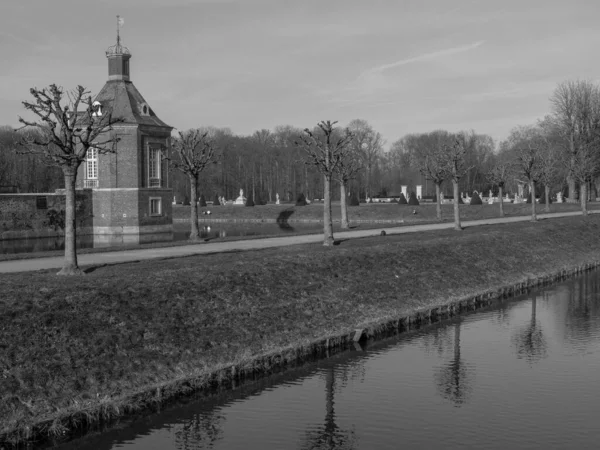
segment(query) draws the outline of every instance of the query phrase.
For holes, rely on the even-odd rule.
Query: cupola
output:
[[[106,56],[108,59],[108,70],[109,80],[119,80],[130,81],[130,74],[129,59],[131,58],[131,54],[127,47],[126,47],[121,44],[120,33],[120,27],[123,23],[123,19],[119,16],[117,16],[117,43],[106,50]]]

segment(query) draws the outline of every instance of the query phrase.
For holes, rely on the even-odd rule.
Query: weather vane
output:
[[[119,15],[116,16],[117,20],[117,43],[120,43],[120,26],[121,28],[124,24],[124,19]]]

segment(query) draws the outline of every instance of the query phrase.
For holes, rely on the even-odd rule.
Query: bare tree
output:
[[[112,125],[121,121],[113,119],[111,113],[105,108],[100,115],[97,107],[93,104],[90,92],[81,86],[66,92],[54,84],[44,89],[31,88],[29,93],[34,97],[32,102],[22,102],[26,110],[38,117],[34,120],[28,120],[18,117],[25,130],[34,129],[37,133],[22,132],[18,151],[38,155],[44,158],[46,162],[61,167],[64,176],[66,197],[65,212],[65,261],[58,275],[79,275],[84,273],[78,267],[76,250],[75,209],[75,188],[78,168],[85,159],[89,148],[95,149],[101,154],[115,151],[118,139],[112,131]]]
[[[442,221],[441,200],[441,184],[449,177],[448,168],[448,154],[447,150],[452,141],[451,135],[445,131],[440,130],[429,133],[418,135],[409,135],[405,137],[405,145],[409,151],[411,159],[411,164],[418,169],[423,176],[434,183],[436,191],[436,214],[438,220]]]
[[[454,206],[454,229],[458,231],[462,230],[460,219],[459,202],[459,181],[471,168],[465,163],[465,156],[468,146],[473,144],[473,138],[474,134],[470,134],[463,132],[456,137],[453,144],[445,146],[446,161],[447,167],[447,173],[453,184]]]
[[[193,241],[200,240],[200,234],[198,224],[198,186],[201,173],[210,165],[216,163],[215,156],[215,150],[213,141],[209,136],[209,131],[203,131],[199,129],[191,129],[184,132],[178,132],[178,137],[173,140],[172,146],[175,151],[176,158],[170,158],[169,162],[171,167],[187,175],[190,183],[191,227],[189,239]]]
[[[354,150],[362,155],[364,167],[366,171],[365,196],[369,198],[372,197],[371,187],[372,177],[372,171],[379,157],[381,156],[384,142],[383,138],[379,132],[376,132],[368,122],[362,119],[354,119],[349,123],[348,128],[352,134],[353,138],[351,143]]]
[[[567,181],[569,189],[569,201],[576,201],[577,165],[583,163],[587,160],[587,156],[577,157],[579,152],[585,152],[590,143],[595,140],[600,128],[600,87],[589,81],[567,81],[559,84],[551,97],[553,123],[557,131],[562,136],[562,145],[567,157]]]
[[[333,178],[338,171],[342,161],[346,159],[349,152],[349,145],[352,135],[347,128],[342,135],[337,134],[334,125],[338,122],[322,121],[317,126],[315,133],[306,128],[303,134],[299,136],[298,146],[302,147],[306,152],[311,163],[316,166],[319,171],[323,176],[324,182],[324,246],[332,246],[334,243],[331,208],[331,183]]]
[[[350,148],[345,157],[340,160],[335,177],[340,185],[341,226],[342,229],[348,229],[349,227],[348,211],[347,207],[348,191],[348,186],[350,181],[355,178],[358,173],[363,169],[362,160],[360,156]]]
[[[499,189],[500,209],[500,217],[504,217],[503,200],[503,189],[510,175],[510,165],[505,163],[496,163],[487,174],[488,181],[494,185],[497,185]]]
[[[571,174],[574,180],[580,184],[580,202],[582,213],[582,215],[587,216],[588,214],[587,206],[588,196],[588,187],[592,181],[593,178],[598,174],[598,170],[600,166],[600,155],[598,151],[598,145],[593,142],[589,142],[588,144],[580,146],[577,153],[572,160],[574,164],[571,169]]]
[[[531,220],[533,222],[537,221],[536,209],[535,190],[536,182],[540,180],[542,171],[541,156],[547,145],[544,135],[539,127],[530,126],[528,127],[518,127],[512,130],[508,140],[509,144],[512,148],[516,158],[515,168],[517,172],[525,176],[528,181],[532,205]]]

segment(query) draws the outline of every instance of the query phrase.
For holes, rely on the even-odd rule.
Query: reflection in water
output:
[[[536,319],[537,295],[533,292],[531,295],[531,319],[528,324],[516,330],[512,338],[516,350],[517,358],[524,358],[531,364],[543,359],[547,356],[547,343],[541,325]]]
[[[565,323],[565,338],[570,345],[577,350],[584,351],[592,344],[597,343],[599,338],[597,331],[600,326],[600,303],[597,299],[600,291],[600,279],[596,277],[581,277],[574,281],[574,287],[570,291],[568,297],[567,320]]]
[[[474,374],[473,368],[468,365],[461,357],[461,344],[460,340],[461,322],[456,322],[453,328],[454,335],[452,357],[450,361],[437,370],[435,376],[436,382],[440,395],[447,400],[451,401],[458,408],[467,401],[472,389]]]
[[[323,427],[318,429],[310,430],[306,433],[305,441],[301,448],[304,450],[328,449],[354,449],[356,442],[355,430],[343,430],[336,424],[336,420],[334,406],[335,403],[334,398],[336,387],[336,374],[335,367],[333,366],[325,370],[326,383],[326,407],[325,422]]]
[[[212,449],[214,443],[223,437],[223,431],[225,416],[213,412],[195,414],[182,425],[175,430],[175,444],[177,449],[184,449],[201,448]]]
[[[595,272],[552,288],[511,300],[492,308],[381,341],[368,343],[365,351],[349,351],[241,386],[236,390],[223,392],[208,400],[190,400],[184,405],[171,407],[122,429],[114,429],[106,434],[67,444],[63,448],[140,450],[281,448],[286,449],[416,448],[454,450],[469,448],[493,449],[596,448],[600,438],[600,429],[597,425],[600,361],[600,272]]]
[[[200,236],[204,239],[224,238],[230,236],[248,236],[279,235],[297,232],[309,232],[320,231],[323,227],[319,224],[296,224],[292,227],[286,221],[276,223],[218,223],[206,224],[200,227]],[[138,235],[122,235],[118,236],[100,235],[82,235],[77,237],[76,245],[78,249],[87,248],[125,247],[127,246],[159,242],[186,241],[189,237],[189,226],[180,224],[175,224],[173,233],[150,233]],[[64,250],[64,237],[53,237],[51,238],[16,239],[4,240],[0,239],[0,253],[12,254],[19,253]]]

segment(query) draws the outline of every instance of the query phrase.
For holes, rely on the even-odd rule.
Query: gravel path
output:
[[[316,243],[322,242],[323,234],[303,235],[223,242],[210,242],[203,244],[184,246],[119,251],[78,255],[78,262],[80,267],[92,266],[162,258],[168,258],[233,251],[240,251],[301,244]],[[336,240],[379,236],[384,229],[387,235],[454,228],[453,221],[444,223],[394,227],[383,227],[375,229],[338,232],[334,234]],[[22,272],[62,268],[63,256],[0,262],[0,273]],[[530,216],[485,219],[461,222],[463,228],[475,226],[517,222],[530,220]],[[573,212],[538,214],[538,219],[545,219],[581,215],[580,211]],[[600,213],[600,210],[588,212],[594,214]]]

